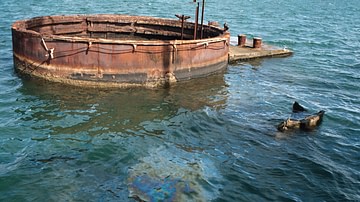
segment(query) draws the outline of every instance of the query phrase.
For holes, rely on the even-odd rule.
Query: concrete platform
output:
[[[246,46],[242,47],[231,45],[229,51],[229,64],[237,62],[235,61],[240,61],[259,58],[268,57],[283,57],[292,55],[293,53],[292,51],[284,48],[282,50],[281,48],[265,44],[262,44],[261,48],[252,48],[251,45],[253,44],[246,44]]]

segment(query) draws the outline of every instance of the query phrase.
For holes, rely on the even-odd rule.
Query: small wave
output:
[[[27,154],[26,155],[25,150],[28,148],[26,147],[20,151],[15,154],[15,158],[12,162],[1,164],[0,165],[0,176],[12,171],[16,170],[21,163],[22,160],[26,158]]]

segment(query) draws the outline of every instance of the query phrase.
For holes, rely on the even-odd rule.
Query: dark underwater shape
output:
[[[295,113],[307,111],[304,107],[302,107],[296,100],[293,105],[293,110],[292,108],[293,113]]]
[[[312,130],[316,127],[320,125],[323,119],[323,116],[325,112],[326,111],[322,110],[314,114],[310,115],[309,115],[302,119],[293,119],[289,118],[278,125],[277,128],[281,132],[294,129],[300,129],[306,131]],[[299,103],[295,101],[293,105],[293,113],[295,113],[307,111],[306,109],[302,107]]]

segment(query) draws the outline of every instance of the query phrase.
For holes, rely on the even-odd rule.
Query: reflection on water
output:
[[[170,88],[160,89],[103,89],[81,88],[38,80],[24,80],[24,84],[19,91],[27,96],[21,101],[29,107],[22,109],[18,109],[17,112],[25,122],[29,122],[31,127],[35,129],[48,130],[50,135],[54,135],[62,133],[73,134],[80,132],[85,132],[90,135],[94,135],[108,132],[115,133],[138,129],[147,121],[157,121],[166,120],[172,117],[181,109],[193,111],[207,106],[211,107],[220,108],[226,103],[226,92],[225,83],[222,74],[218,74],[206,78],[183,82]]]
[[[261,36],[266,43],[281,47],[288,47],[296,53],[291,57],[267,59],[241,63],[230,66],[225,73],[207,78],[185,82],[166,89],[147,90],[141,89],[86,89],[33,80],[19,79],[13,72],[10,25],[13,21],[43,15],[85,13],[124,13],[174,18],[174,12],[192,16],[196,4],[177,1],[156,0],[152,1],[101,1],[85,2],[76,0],[54,1],[31,1],[27,4],[20,4],[16,1],[4,0],[0,10],[3,22],[0,26],[1,43],[0,94],[0,201],[134,201],[129,195],[131,182],[158,186],[171,195],[171,187],[180,182],[180,192],[183,197],[219,201],[360,201],[359,132],[360,125],[359,70],[360,59],[359,35],[359,0],[339,1],[270,1],[256,4],[252,1],[207,1],[206,20],[216,20],[220,23],[228,22],[232,36],[243,33],[250,37]],[[290,115],[293,101],[298,101],[310,109],[327,111],[322,125],[310,133],[298,131],[278,137],[276,125]],[[182,181],[175,175],[171,178],[157,173],[157,169],[172,174],[168,168],[175,168],[181,173],[189,173],[191,179]],[[145,166],[150,167],[145,174],[136,172]],[[141,190],[146,196],[153,186],[148,186]],[[193,180],[193,173],[199,173],[199,178]],[[213,172],[214,176],[203,172]]]
[[[179,139],[189,138],[174,132],[188,121],[188,114],[203,109],[210,108],[216,111],[224,108],[227,100],[227,88],[222,73],[205,78],[186,82],[163,89],[103,89],[81,88],[63,85],[35,79],[23,79],[23,86],[17,90],[23,95],[16,102],[20,104],[14,110],[19,117],[18,126],[28,129],[17,136],[18,146],[26,147],[26,158],[8,160],[11,165],[6,164],[4,168],[9,176],[5,175],[0,182],[0,186],[8,185],[5,190],[10,190],[18,186],[23,187],[16,192],[17,196],[37,201],[62,199],[67,200],[79,199],[86,200],[111,200],[128,201],[128,196],[139,197],[159,197],[148,193],[134,195],[136,186],[145,184],[149,186],[160,183],[163,191],[168,191],[180,198],[194,198],[204,201],[215,197],[220,184],[212,184],[221,181],[221,177],[214,164],[208,159],[207,155],[201,155],[202,148],[198,144],[198,148],[187,145]],[[185,195],[177,191],[171,192],[173,186],[185,191]],[[33,185],[39,188],[32,191],[32,197],[28,197],[27,190],[32,190]],[[16,169],[8,170],[12,164],[16,165]],[[129,183],[133,185],[134,190],[129,188]],[[0,200],[8,198],[0,195]],[[163,146],[167,141],[169,146]],[[14,177],[19,180],[12,181]]]

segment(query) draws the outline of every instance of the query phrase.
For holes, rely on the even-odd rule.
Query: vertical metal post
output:
[[[181,17],[181,40],[183,40],[184,28],[184,20],[185,18],[183,14]]]
[[[261,48],[262,44],[262,38],[256,37],[254,37],[253,40],[253,48]]]
[[[205,0],[202,0],[202,13],[201,20],[201,24],[200,33],[201,31],[200,35],[200,39],[204,38],[203,37],[203,26],[204,16],[204,12]]]
[[[185,20],[189,19],[191,17],[189,16],[175,14],[176,17],[180,19],[181,19],[181,40],[183,40],[184,30],[184,24]]]
[[[199,7],[199,1],[197,4],[195,15],[195,20],[194,35],[194,40],[197,39],[198,25],[198,21]]]
[[[242,47],[246,46],[246,35],[242,34],[240,35],[238,35],[238,46]]]

